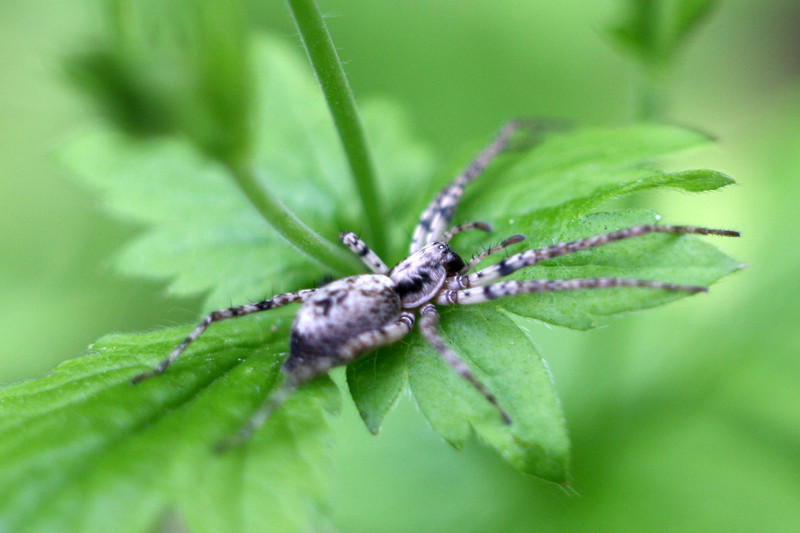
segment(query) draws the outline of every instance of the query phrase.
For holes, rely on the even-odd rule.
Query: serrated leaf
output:
[[[361,380],[353,388],[353,380],[375,378],[370,383],[373,389],[382,389],[381,379],[397,380],[407,372],[412,391],[422,411],[436,432],[457,449],[463,446],[472,429],[517,469],[559,483],[566,481],[569,459],[569,444],[564,418],[549,371],[527,333],[510,314],[498,309],[486,307],[469,307],[445,310],[442,317],[442,331],[447,342],[470,362],[475,376],[494,392],[513,420],[511,425],[505,425],[494,408],[472,386],[462,379],[416,333],[410,337],[410,344],[386,353],[371,354],[348,368],[349,385],[368,425],[381,421],[385,412],[378,409],[387,406],[365,391]],[[383,369],[383,373],[365,372],[364,367],[370,365]],[[392,362],[390,366],[382,366],[384,355]]]
[[[651,168],[654,163],[667,157],[710,146],[711,142],[707,137],[693,131],[664,125],[637,125],[624,128],[589,128],[551,136],[543,142],[521,155],[512,154],[514,165],[497,165],[504,172],[500,176],[490,168],[484,176],[473,184],[458,211],[458,217],[487,216],[503,219],[511,218],[549,207],[559,206],[582,198],[595,203],[648,188],[677,187],[693,191],[710,190],[729,184],[733,181],[720,173],[686,176],[676,175],[661,182],[657,176],[663,173]],[[640,183],[644,178],[650,181]]]
[[[348,369],[348,383],[367,427],[375,433],[409,379],[415,398],[437,432],[459,447],[473,430],[518,469],[560,482],[566,479],[569,459],[567,431],[550,376],[528,334],[523,316],[578,328],[590,327],[605,316],[664,303],[681,295],[630,289],[532,296],[443,311],[443,331],[446,339],[496,394],[515,421],[506,428],[486,400],[450,370],[414,333],[404,342],[369,355]],[[297,254],[269,230],[228,179],[223,170],[177,140],[134,141],[103,130],[78,142],[66,157],[78,174],[103,189],[111,211],[147,226],[142,236],[119,255],[116,264],[130,274],[173,278],[171,289],[182,294],[212,291],[206,307],[216,308],[310,285],[325,272]],[[655,219],[652,213],[640,210],[598,211],[609,200],[646,189],[673,188],[689,191],[713,190],[732,181],[713,170],[664,173],[646,167],[657,159],[709,143],[698,133],[664,126],[639,126],[628,128],[579,130],[552,137],[534,149],[504,156],[469,189],[457,213],[458,220],[485,220],[495,225],[497,235],[524,231],[531,247]],[[255,52],[260,110],[255,133],[258,169],[276,195],[308,224],[333,240],[341,229],[359,230],[346,168],[326,110],[300,60],[275,41],[259,42]],[[654,235],[552,261],[517,274],[521,277],[580,277],[598,275],[653,276],[659,280],[706,284],[736,268],[733,262],[699,239]],[[407,206],[423,203],[430,160],[425,149],[412,142],[396,110],[384,102],[364,113],[387,206],[387,219],[395,238],[391,261],[402,258],[406,244],[399,238],[411,230],[418,213]],[[236,523],[235,494],[217,494],[195,477],[197,484],[178,505],[192,527],[204,528],[203,524]],[[255,354],[264,341],[257,332],[235,331],[235,340],[213,337],[227,331],[215,325],[192,349],[197,354],[214,353],[233,366],[238,342]],[[183,357],[175,366],[173,379],[187,379],[201,371],[211,385],[224,369],[207,367],[210,361]],[[269,478],[280,482],[244,488],[238,498],[250,502],[261,493],[297,480],[272,471]],[[219,403],[230,408],[241,393],[232,388],[220,393]],[[170,382],[160,380],[143,384],[169,399]],[[192,464],[179,457],[175,462],[176,479],[185,479]],[[161,500],[150,495],[139,503],[153,516]],[[289,315],[273,311],[254,323],[271,324]],[[225,504],[218,511],[199,504],[218,497]],[[209,433],[225,423],[219,417],[203,424]],[[182,381],[177,388],[192,399],[193,389]],[[218,475],[243,480],[243,474],[224,470]],[[285,442],[285,449],[274,454],[304,451]],[[457,249],[477,236],[458,236]],[[159,348],[160,358],[172,347],[167,343]],[[120,459],[114,466],[130,468],[130,463]],[[84,493],[93,495],[98,485],[91,485]],[[277,331],[288,337],[284,322]],[[299,527],[284,516],[286,526]],[[216,472],[208,464],[202,472]]]
[[[714,246],[697,238],[659,234],[642,236],[623,246],[609,246],[546,262],[511,276],[506,279],[560,279],[602,277],[621,277],[665,281],[676,283],[707,286],[723,276],[739,269],[740,265]],[[553,324],[579,329],[588,329],[602,324],[605,318],[612,315],[655,306],[686,297],[686,293],[656,290],[620,288],[618,289],[574,291],[570,293],[544,293],[537,295],[524,295],[503,301],[499,305],[503,308],[523,316],[534,318]],[[654,213],[640,210],[626,210],[585,216],[576,224],[561,231],[559,240],[568,240],[640,224],[653,224],[659,220]]]
[[[410,346],[404,340],[393,345],[379,349],[368,355],[348,365],[346,372],[348,387],[359,409],[359,413],[371,433],[377,434],[379,430],[384,417],[395,405],[401,393],[405,389],[407,381],[406,371],[408,354]]]
[[[524,319],[509,323],[509,317],[526,317],[578,329],[589,329],[613,315],[658,305],[684,297],[686,293],[641,289],[623,288],[524,295],[474,306],[487,323],[497,323],[498,335],[461,308],[454,309],[443,323],[446,332],[456,324],[470,324],[447,336],[449,342],[474,368],[485,369],[489,357],[492,365],[504,365],[533,381],[538,376],[538,386],[519,389],[507,385],[505,391],[524,392],[533,405],[522,415],[521,428],[510,427],[511,441],[488,402],[443,364],[418,336],[412,336],[412,346],[369,355],[347,371],[352,394],[371,431],[375,432],[397,395],[380,396],[371,391],[383,390],[382,379],[393,390],[407,373],[415,397],[435,430],[453,445],[460,447],[473,429],[519,469],[556,481],[563,481],[568,461],[567,433],[552,385],[540,383],[548,371],[533,347],[514,351],[510,339],[519,338]],[[693,192],[716,190],[734,182],[731,178],[717,171],[699,170],[666,173],[649,168],[655,160],[710,144],[708,139],[698,133],[667,126],[648,125],[625,128],[595,128],[554,135],[527,152],[505,155],[467,189],[454,221],[484,220],[494,225],[493,239],[497,240],[517,232],[528,236],[525,246],[517,245],[509,253],[658,221],[656,213],[640,209],[597,210],[609,201],[646,190],[669,189]],[[654,234],[563,257],[518,272],[507,279],[559,279],[607,276],[639,278],[707,286],[741,266],[702,238]],[[455,247],[466,255],[484,235],[456,236]],[[502,401],[503,378],[489,374],[488,385]],[[391,364],[380,364],[385,354],[392,358]],[[523,430],[536,425],[543,433]],[[520,455],[520,450],[530,450],[529,455]],[[522,359],[527,371],[518,368]],[[525,361],[528,353],[537,355]]]
[[[184,141],[172,138],[136,140],[102,127],[86,133],[64,151],[63,160],[76,176],[100,190],[104,204],[111,214],[142,224],[145,228],[138,238],[122,247],[112,265],[123,274],[170,280],[169,291],[177,295],[207,294],[206,311],[241,302],[255,301],[279,292],[312,286],[329,274],[322,266],[299,254],[265,223],[219,164],[210,161]],[[255,163],[272,192],[301,219],[334,242],[343,229],[359,231],[361,224],[353,199],[354,190],[324,101],[303,59],[278,40],[259,39],[252,54],[256,70],[258,115],[255,119]],[[414,183],[424,183],[433,163],[429,151],[412,139],[398,107],[382,100],[363,105],[364,120],[381,180],[381,193],[390,215],[407,217],[407,204],[417,188]],[[404,226],[388,223],[395,243],[404,237]]]
[[[535,346],[510,316],[498,309],[486,305],[453,309],[442,317],[442,329],[448,344],[470,362],[476,377],[492,390],[513,421],[511,425],[505,425],[494,408],[469,384],[454,373],[432,349],[422,344],[418,345],[409,369],[409,381],[422,411],[437,432],[456,447],[463,446],[472,426],[481,439],[493,447],[517,469],[559,483],[566,481],[569,457],[569,443],[563,416],[551,377]]]
[[[88,356],[59,365],[50,376],[0,390],[0,529],[4,531],[105,531],[112,522],[116,531],[143,531],[170,505],[181,510],[183,518],[197,531],[219,531],[213,526],[224,524],[239,531],[262,531],[266,524],[283,531],[303,531],[315,520],[308,510],[318,504],[324,491],[329,437],[321,406],[329,406],[332,383],[326,378],[305,389],[277,412],[265,428],[243,446],[224,455],[213,453],[211,445],[235,431],[270,390],[283,359],[290,314],[277,312],[268,317],[257,317],[221,324],[197,342],[197,351],[185,355],[165,374],[133,387],[130,378],[156,363],[186,331],[178,328],[138,335],[110,335],[97,342]]]

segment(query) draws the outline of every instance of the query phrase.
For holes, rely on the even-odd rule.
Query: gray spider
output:
[[[439,315],[435,305],[467,305],[525,293],[604,288],[625,286],[676,291],[699,292],[707,288],[646,280],[608,277],[556,280],[496,281],[520,269],[556,257],[653,232],[683,234],[739,236],[739,232],[688,226],[643,225],[518,253],[480,270],[470,273],[484,258],[524,239],[523,235],[515,235],[465,261],[446,244],[455,234],[474,229],[490,231],[490,226],[483,222],[469,222],[448,228],[464,190],[508,144],[510,138],[524,123],[512,122],[502,128],[491,143],[447,186],[438,193],[425,209],[413,233],[408,256],[391,269],[355,234],[348,232],[340,234],[340,241],[357,255],[373,273],[346,277],[319,288],[281,294],[262,301],[212,312],[156,367],[133,378],[134,384],[165,371],[176,358],[214,322],[276,308],[295,302],[302,303],[291,327],[289,356],[282,368],[285,378],[284,385],[269,397],[234,438],[223,444],[224,448],[245,440],[295,388],[337,366],[351,362],[372,349],[398,341],[412,331],[418,313],[420,332],[454,370],[473,385],[497,410],[507,424],[511,419],[492,393],[476,379],[466,364],[443,341],[438,331]]]

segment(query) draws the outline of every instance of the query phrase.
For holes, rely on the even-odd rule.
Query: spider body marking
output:
[[[300,307],[291,326],[290,341],[290,355],[284,365],[284,371],[300,384],[334,367],[347,363],[359,355],[358,350],[349,343],[367,332],[376,337],[389,335],[388,325],[398,323],[401,328],[407,324],[397,321],[402,312],[401,300],[397,292],[397,286],[388,276],[380,274],[363,274],[337,280],[319,289]]]
[[[175,359],[214,322],[272,309],[293,303],[302,303],[292,324],[290,338],[290,355],[283,365],[284,385],[271,394],[238,433],[222,443],[219,449],[226,449],[245,441],[288,396],[295,388],[337,366],[349,363],[372,349],[398,341],[412,330],[416,321],[421,334],[451,368],[471,384],[493,405],[507,424],[511,419],[494,395],[473,374],[469,367],[443,341],[438,331],[439,315],[435,305],[467,305],[527,293],[631,287],[673,291],[700,292],[707,288],[650,280],[606,277],[554,280],[524,280],[498,281],[512,273],[543,261],[651,233],[739,236],[739,232],[690,226],[642,225],[517,253],[485,268],[469,273],[485,258],[525,239],[523,235],[514,235],[465,261],[447,244],[455,234],[475,229],[491,231],[486,222],[471,222],[449,226],[464,190],[507,145],[515,131],[530,124],[513,121],[502,128],[491,143],[448,185],[435,195],[423,212],[412,235],[408,256],[391,269],[353,233],[341,233],[340,240],[373,272],[343,278],[317,289],[307,289],[277,295],[262,301],[212,312],[156,367],[133,378],[134,384],[164,372]]]
[[[318,289],[304,301],[293,321],[290,337],[290,355],[284,366],[284,372],[295,382],[299,384],[314,378],[334,367],[348,363],[370,349],[387,344],[407,334],[413,327],[415,319],[414,314],[403,310],[418,308],[435,298],[449,277],[461,271],[465,266],[464,261],[445,243],[433,242],[409,256],[385,274],[364,274],[343,278]],[[360,251],[364,245],[353,233],[342,233],[340,240],[359,244]]]

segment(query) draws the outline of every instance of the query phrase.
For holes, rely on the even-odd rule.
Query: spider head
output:
[[[466,265],[462,258],[450,248],[447,244],[439,243],[433,243],[437,245],[438,250],[441,254],[441,261],[448,275],[459,273]]]
[[[447,277],[460,271],[465,265],[464,261],[447,244],[439,242],[433,242],[416,251],[399,263],[387,274],[396,284],[398,293],[405,308],[412,308],[428,301],[437,293],[444,283]]]

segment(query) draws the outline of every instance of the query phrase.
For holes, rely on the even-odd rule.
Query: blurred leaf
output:
[[[717,2],[716,0],[625,0],[625,14],[620,22],[609,29],[608,33],[622,48],[630,51],[644,63],[650,65],[663,65],[670,61],[674,55],[685,42],[688,36],[710,13]]]
[[[146,529],[169,507],[176,508],[193,531],[263,531],[265,526],[277,531],[307,531],[317,519],[316,511],[326,491],[330,439],[321,406],[329,407],[335,388],[327,377],[309,384],[276,413],[269,425],[244,445],[224,455],[212,453],[212,444],[236,430],[268,393],[283,361],[291,313],[278,311],[267,316],[220,324],[197,341],[197,347],[174,364],[168,373],[134,387],[129,380],[161,359],[186,330],[171,329],[140,335],[110,335],[97,342],[88,356],[61,364],[50,376],[0,390],[0,531],[107,531],[110,523],[115,531],[141,531]]]
[[[269,227],[229,178],[224,168],[208,160],[184,141],[169,137],[134,139],[105,128],[95,128],[71,144],[64,152],[63,160],[76,176],[100,190],[105,207],[112,214],[141,224],[146,228],[138,238],[124,246],[114,259],[114,267],[123,274],[170,280],[169,291],[180,296],[208,292],[205,309],[212,310],[237,302],[254,301],[279,292],[312,286],[329,274],[320,265],[300,255]],[[304,221],[333,241],[344,228],[358,231],[358,210],[353,208],[351,183],[325,103],[302,59],[285,45],[269,38],[257,41],[253,55],[257,71],[256,166],[272,191]],[[411,220],[405,205],[430,173],[431,156],[423,146],[411,140],[404,119],[393,104],[377,101],[363,106],[365,124],[371,140],[389,215]],[[406,225],[388,221],[395,242],[405,238]]]
[[[67,59],[66,68],[71,77],[86,88],[123,130],[138,134],[177,134],[191,140],[198,149],[227,162],[249,151],[251,141],[252,89],[243,7],[237,0],[225,2],[195,2],[184,0],[161,2],[154,0],[108,0],[105,5],[108,33],[87,50]]]
[[[568,442],[562,414],[545,365],[527,337],[522,316],[579,329],[595,328],[607,316],[659,305],[687,295],[679,292],[631,288],[610,289],[524,295],[474,306],[448,309],[442,320],[447,339],[470,363],[477,376],[486,382],[515,422],[506,429],[489,404],[434,356],[418,336],[411,336],[411,344],[387,347],[348,367],[348,383],[360,412],[371,431],[376,432],[398,394],[407,374],[415,397],[434,428],[455,447],[463,444],[472,428],[519,469],[558,482],[564,482],[568,463]],[[466,191],[455,221],[484,220],[493,223],[495,239],[522,232],[528,236],[527,249],[659,220],[651,211],[628,209],[596,211],[611,200],[642,191],[661,188],[697,192],[718,189],[734,181],[717,171],[701,170],[665,173],[643,167],[654,160],[709,144],[708,139],[694,132],[663,126],[638,126],[618,129],[586,129],[551,137],[527,152],[506,154]],[[645,236],[566,256],[518,272],[508,279],[559,279],[604,276],[640,278],[705,286],[739,268],[739,264],[706,242],[693,236],[658,235]],[[480,235],[466,235],[455,238],[475,244]],[[455,243],[458,250],[476,249]]]

